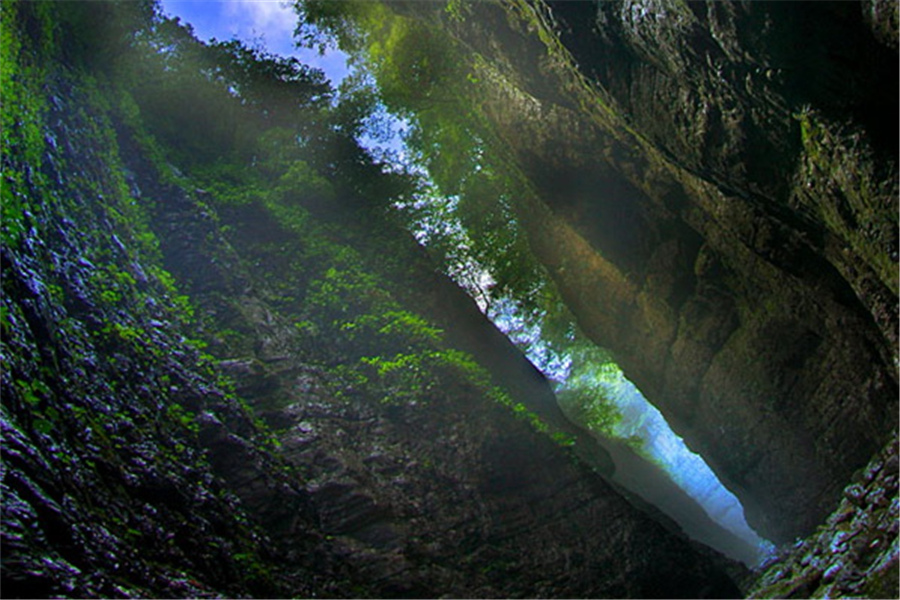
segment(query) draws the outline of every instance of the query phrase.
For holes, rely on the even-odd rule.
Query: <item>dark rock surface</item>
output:
[[[292,263],[307,245],[326,242],[290,233],[259,204],[216,211],[214,198],[150,152],[146,134],[116,106],[127,105],[115,87],[69,65],[47,62],[48,76],[39,83],[51,106],[32,123],[47,142],[35,164],[21,145],[4,153],[4,173],[22,174],[14,189],[28,197],[21,231],[4,239],[2,317],[2,584],[4,597],[491,597],[734,597],[740,593],[728,573],[742,570],[710,550],[689,541],[672,524],[639,511],[572,454],[486,394],[486,386],[461,375],[475,368],[456,354],[456,368],[422,368],[422,389],[398,390],[400,403],[340,375],[341,338],[322,339],[297,326],[308,286],[305,265]],[[344,255],[354,250],[331,241]],[[389,289],[366,289],[388,297]]]
[[[874,5],[867,14],[855,3],[616,2],[478,3],[464,19],[455,19],[427,4],[401,3],[396,9],[438,25],[479,56],[477,77],[492,84],[481,101],[496,133],[537,194],[519,201],[519,213],[535,252],[549,270],[584,331],[615,354],[617,362],[695,452],[699,452],[746,507],[750,523],[776,542],[809,533],[834,507],[849,476],[877,451],[897,426],[897,104],[896,46],[873,34],[873,14],[882,27],[892,19]]]
[[[900,471],[896,437],[863,469],[854,475],[854,481],[844,489],[843,498],[838,508],[814,534],[805,540],[798,540],[793,547],[773,559],[761,570],[749,598],[827,598],[842,597],[897,598],[900,594],[900,549],[898,545],[898,526],[900,522],[900,503],[897,498],[897,484]]]
[[[284,255],[295,255],[298,242],[259,208],[223,209],[218,218],[235,229],[217,250],[181,242],[210,226],[211,220],[199,207],[173,202],[169,194],[159,220],[178,225],[161,242],[174,271],[182,269],[201,308],[240,322],[249,333],[240,347],[256,349],[251,354],[222,360],[221,367],[235,380],[237,391],[264,409],[263,417],[278,433],[285,458],[298,470],[319,528],[342,565],[338,571],[354,593],[386,597],[500,597],[535,596],[666,597],[671,595],[732,596],[740,593],[726,574],[741,574],[743,569],[721,558],[715,559],[710,551],[685,539],[675,525],[657,513],[655,519],[638,511],[588,467],[470,385],[459,382],[400,406],[380,404],[362,390],[347,389],[324,369],[307,364],[299,353],[286,350],[304,346],[290,316],[297,307],[267,305],[267,274],[275,273],[278,265],[257,260],[274,239]],[[254,291],[225,300],[203,282],[229,278],[232,288]],[[492,336],[500,335],[482,318],[456,336]],[[294,531],[267,522],[267,530],[288,547]],[[494,362],[525,361],[508,342]],[[536,395],[549,393],[542,378],[532,376],[532,384],[518,384]],[[303,273],[279,274],[293,290],[302,285]],[[443,279],[436,288],[447,295],[449,282]],[[220,258],[202,265],[205,252]],[[346,214],[341,223],[347,229],[354,217]],[[433,293],[424,288],[418,297],[427,298]],[[458,289],[452,292],[471,303]]]
[[[283,474],[283,461],[273,456],[249,413],[225,393],[193,348],[186,344],[170,292],[147,275],[152,263],[127,228],[117,225],[101,201],[120,208],[113,173],[122,166],[111,144],[107,116],[82,87],[64,73],[46,81],[53,103],[43,136],[64,141],[48,151],[41,166],[42,177],[32,175],[30,192],[42,201],[33,203],[21,244],[3,248],[2,427],[2,584],[4,597],[150,597],[281,596],[292,590],[311,590],[303,580],[288,581],[267,572],[271,545],[212,463],[222,460],[214,443],[205,449],[197,440],[208,433],[210,423],[227,423],[232,446],[243,447],[241,466],[279,494],[284,507],[302,521],[301,490]],[[13,171],[28,168],[9,159],[3,169]]]
[[[686,538],[670,520],[625,496],[584,463],[610,474],[608,454],[561,447],[547,433],[578,434],[560,416],[543,379],[446,278],[425,275],[406,238],[395,247],[359,238],[367,228],[390,230],[345,199],[313,234],[300,237],[261,203],[228,204],[154,156],[120,89],[81,65],[73,48],[57,56],[40,48],[16,66],[42,65],[39,94],[12,97],[23,119],[4,132],[4,219],[20,206],[20,230],[3,225],[0,511],[3,597],[737,597],[743,569]],[[587,333],[612,350],[627,373],[743,500],[760,531],[781,541],[807,533],[838,505],[821,530],[761,575],[755,596],[897,595],[897,439],[845,488],[851,474],[881,449],[897,424],[897,287],[896,86],[896,4],[690,3],[632,2],[473,5],[474,15],[445,25],[457,38],[486,57],[480,75],[497,84],[484,106],[537,192],[518,207],[533,244]],[[416,385],[405,389],[346,368],[351,325],[310,321],[314,275],[331,253],[355,259],[377,283],[355,289],[459,327],[447,334],[441,362],[413,364]],[[456,348],[468,349],[521,406],[498,403]],[[46,12],[25,2],[17,24],[37,41]],[[370,347],[370,372],[394,350],[356,333]],[[393,281],[373,265],[419,265]],[[436,6],[409,2],[404,9],[434,20]],[[529,411],[549,422],[549,432],[537,429]]]

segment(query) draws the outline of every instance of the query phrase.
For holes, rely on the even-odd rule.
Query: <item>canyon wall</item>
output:
[[[547,384],[509,342],[493,342],[497,374],[457,348],[361,256],[369,231],[381,231],[382,269],[395,257],[401,266],[419,249],[399,230],[351,197],[336,196],[328,207],[330,221],[312,209],[320,199],[300,185],[288,188],[282,205],[239,178],[210,190],[197,186],[191,164],[172,164],[178,149],[164,145],[170,135],[183,135],[194,117],[173,110],[183,98],[167,97],[160,122],[183,128],[154,129],[151,100],[128,93],[148,80],[111,78],[110,55],[80,54],[97,40],[83,39],[86,10],[101,10],[104,24],[115,23],[136,4],[69,5],[4,3],[4,59],[18,66],[4,73],[4,188],[2,333],[2,585],[7,597],[358,597],[489,596],[735,597],[738,566],[688,539],[670,522],[637,509],[578,458],[520,396],[547,397]],[[500,340],[491,323],[472,317],[452,337]],[[471,302],[446,279],[422,281],[421,300],[441,294]],[[527,374],[509,394],[493,382],[511,378],[503,370]],[[326,187],[295,162],[288,169]]]
[[[473,98],[488,119],[499,145],[534,191],[516,202],[534,254],[543,262],[582,329],[606,349],[693,450],[701,454],[746,507],[749,521],[762,535],[781,542],[807,533],[833,509],[849,476],[879,450],[897,425],[897,66],[895,10],[853,3],[620,2],[478,3],[459,16],[433,6],[399,2],[392,7],[452,36],[461,52],[470,55],[473,75],[486,83]]]

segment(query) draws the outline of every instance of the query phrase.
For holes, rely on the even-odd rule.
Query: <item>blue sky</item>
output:
[[[225,41],[236,38],[253,45],[258,41],[270,52],[284,56],[295,56],[303,62],[323,70],[336,86],[347,74],[346,55],[339,51],[330,51],[321,57],[316,50],[295,47],[292,34],[297,22],[297,17],[287,3],[280,0],[162,0],[161,4],[164,12],[192,25],[198,38],[205,41],[214,38]]]
[[[288,3],[281,0],[161,0],[161,6],[164,13],[191,25],[196,36],[204,42],[214,38],[223,42],[236,37],[252,46],[260,44],[273,54],[296,57],[304,63],[323,70],[336,89],[342,79],[348,75],[347,55],[339,50],[330,50],[321,56],[316,49],[296,48],[293,32],[297,24],[297,17]],[[399,132],[408,128],[408,123],[391,116],[386,116],[392,135],[388,141],[378,141],[365,134],[360,137],[360,144],[372,150],[381,149],[396,152],[400,160],[405,160],[407,154]]]

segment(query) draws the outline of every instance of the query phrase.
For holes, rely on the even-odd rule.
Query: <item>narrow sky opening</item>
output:
[[[767,556],[774,548],[773,544],[758,535],[746,522],[742,505],[736,496],[723,485],[701,456],[691,451],[680,437],[674,433],[661,413],[647,401],[635,385],[619,371],[609,382],[614,399],[623,416],[617,432],[624,437],[636,436],[644,441],[644,448],[648,455],[668,473],[679,487],[700,504],[711,519],[755,549],[756,556],[747,556],[744,560],[752,566]]]
[[[689,450],[681,438],[674,434],[661,414],[643,397],[638,389],[619,372],[619,376],[604,383],[624,417],[615,434],[623,438],[639,436],[652,460],[665,470],[676,484],[700,504],[712,520],[758,549],[757,560],[769,553],[773,545],[758,536],[746,523],[740,501],[720,483],[702,458]],[[305,64],[322,70],[336,89],[350,73],[347,54],[332,48],[321,54],[315,49],[298,47],[294,35],[298,17],[288,3],[276,0],[161,0],[164,13],[191,25],[196,36],[203,41],[237,39],[252,47],[261,47],[273,54],[296,58]],[[372,116],[359,142],[385,161],[402,169],[411,169],[403,134],[410,124],[382,109]],[[469,290],[499,328],[515,339],[510,330],[522,330],[514,311],[505,310],[494,302],[494,310],[489,310],[486,289],[490,287],[491,275],[478,265],[465,263],[449,274]],[[566,357],[555,357],[534,337],[527,345],[529,358],[560,386],[566,386],[571,360]],[[427,245],[433,227],[460,227],[451,210],[438,223],[422,223],[416,237]],[[529,335],[540,337],[539,331]]]
[[[679,488],[699,505],[710,519],[742,542],[738,543],[723,536],[711,536],[701,540],[754,567],[774,551],[774,545],[757,534],[746,522],[743,507],[738,498],[722,484],[703,458],[689,449],[682,438],[674,433],[662,413],[652,405],[618,367],[605,361],[594,363],[590,353],[567,353],[561,356],[550,350],[542,339],[540,327],[528,324],[519,314],[514,302],[499,301],[493,303],[487,314],[492,321],[524,350],[529,359],[553,382],[564,414],[574,415],[564,401],[566,392],[580,390],[595,394],[600,402],[612,402],[622,417],[614,426],[610,435],[592,431],[599,444],[609,450],[618,470],[613,479],[682,523],[690,536],[702,531],[702,524],[692,531],[685,524],[690,515],[666,501],[666,488],[655,484],[652,473],[639,468],[635,454],[627,449],[627,444],[604,444],[604,438],[615,440],[640,439],[642,456],[663,470]]]

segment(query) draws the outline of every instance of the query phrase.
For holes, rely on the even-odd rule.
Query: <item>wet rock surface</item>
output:
[[[898,497],[898,478],[900,474],[896,437],[863,469],[854,476],[855,481],[844,489],[841,503],[814,535],[799,541],[766,563],[750,591],[749,598],[830,598],[841,597],[896,598],[900,596],[898,530],[900,522],[900,501]]]

